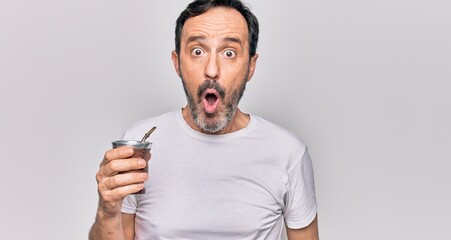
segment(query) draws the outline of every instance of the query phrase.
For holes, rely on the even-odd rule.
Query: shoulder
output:
[[[254,123],[254,130],[270,139],[274,142],[278,142],[281,141],[281,143],[299,145],[299,147],[304,148],[306,146],[303,141],[290,130],[279,125],[275,123],[258,116],[252,116]]]
[[[270,146],[280,153],[286,153],[290,155],[289,158],[292,159],[300,159],[307,149],[306,144],[297,136],[291,131],[277,124],[258,116],[252,116],[254,123],[253,129],[257,136],[266,139],[270,142]]]
[[[291,172],[305,156],[308,156],[308,152],[306,144],[291,131],[277,124],[267,120],[261,117],[256,116],[252,116],[254,123],[253,129],[256,134],[254,137],[266,140],[260,140],[266,142],[266,146],[270,148],[268,151],[278,158],[286,169],[287,173]]]

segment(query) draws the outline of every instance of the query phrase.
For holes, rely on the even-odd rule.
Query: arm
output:
[[[107,217],[99,211],[98,211],[95,223],[94,223],[89,234],[89,240],[113,239],[116,240],[132,240],[134,237],[134,214],[122,214],[118,216],[112,217]]]
[[[135,235],[134,229],[135,219],[135,214],[130,214],[122,213],[122,217],[123,229],[127,240],[133,240]]]
[[[287,234],[288,240],[319,240],[318,230],[317,217],[315,217],[311,224],[304,228],[298,229],[291,229],[287,227]]]
[[[89,240],[124,240],[133,239],[134,235],[134,214],[125,214],[121,213],[121,209],[123,200],[126,196],[140,190],[144,187],[144,182],[148,177],[147,173],[135,172],[129,170],[142,169],[147,163],[137,158],[130,158],[133,154],[133,149],[124,147],[110,150],[106,153],[96,177],[98,184],[99,202],[96,219],[90,231],[89,236]]]

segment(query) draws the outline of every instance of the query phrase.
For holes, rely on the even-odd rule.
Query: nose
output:
[[[217,55],[218,54],[213,53],[211,55],[210,53],[208,60],[207,59],[207,64],[205,68],[205,77],[210,80],[217,80],[219,77],[220,70],[219,67],[219,61]]]

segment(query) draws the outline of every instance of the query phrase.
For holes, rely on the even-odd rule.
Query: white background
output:
[[[249,1],[261,24],[260,56],[255,76],[249,84],[241,105],[243,110],[272,120],[294,131],[309,147],[314,163],[319,211],[320,239],[372,240],[379,239],[450,239],[451,203],[451,125],[451,2],[447,0],[385,0]],[[94,219],[97,202],[95,175],[104,151],[135,121],[179,108],[185,104],[181,83],[172,68],[170,53],[174,46],[173,35],[176,18],[189,1],[96,0],[61,1],[57,0],[1,0],[0,5],[0,104],[1,108],[0,223],[0,239],[34,239],[57,240],[86,239],[88,230]]]

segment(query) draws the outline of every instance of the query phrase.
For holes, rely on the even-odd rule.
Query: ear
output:
[[[259,55],[256,53],[250,60],[249,67],[249,71],[248,80],[249,82],[252,78],[256,67],[257,60]]]
[[[175,50],[173,50],[171,56],[173,64],[173,65],[178,76],[180,77],[179,59],[178,55]]]

